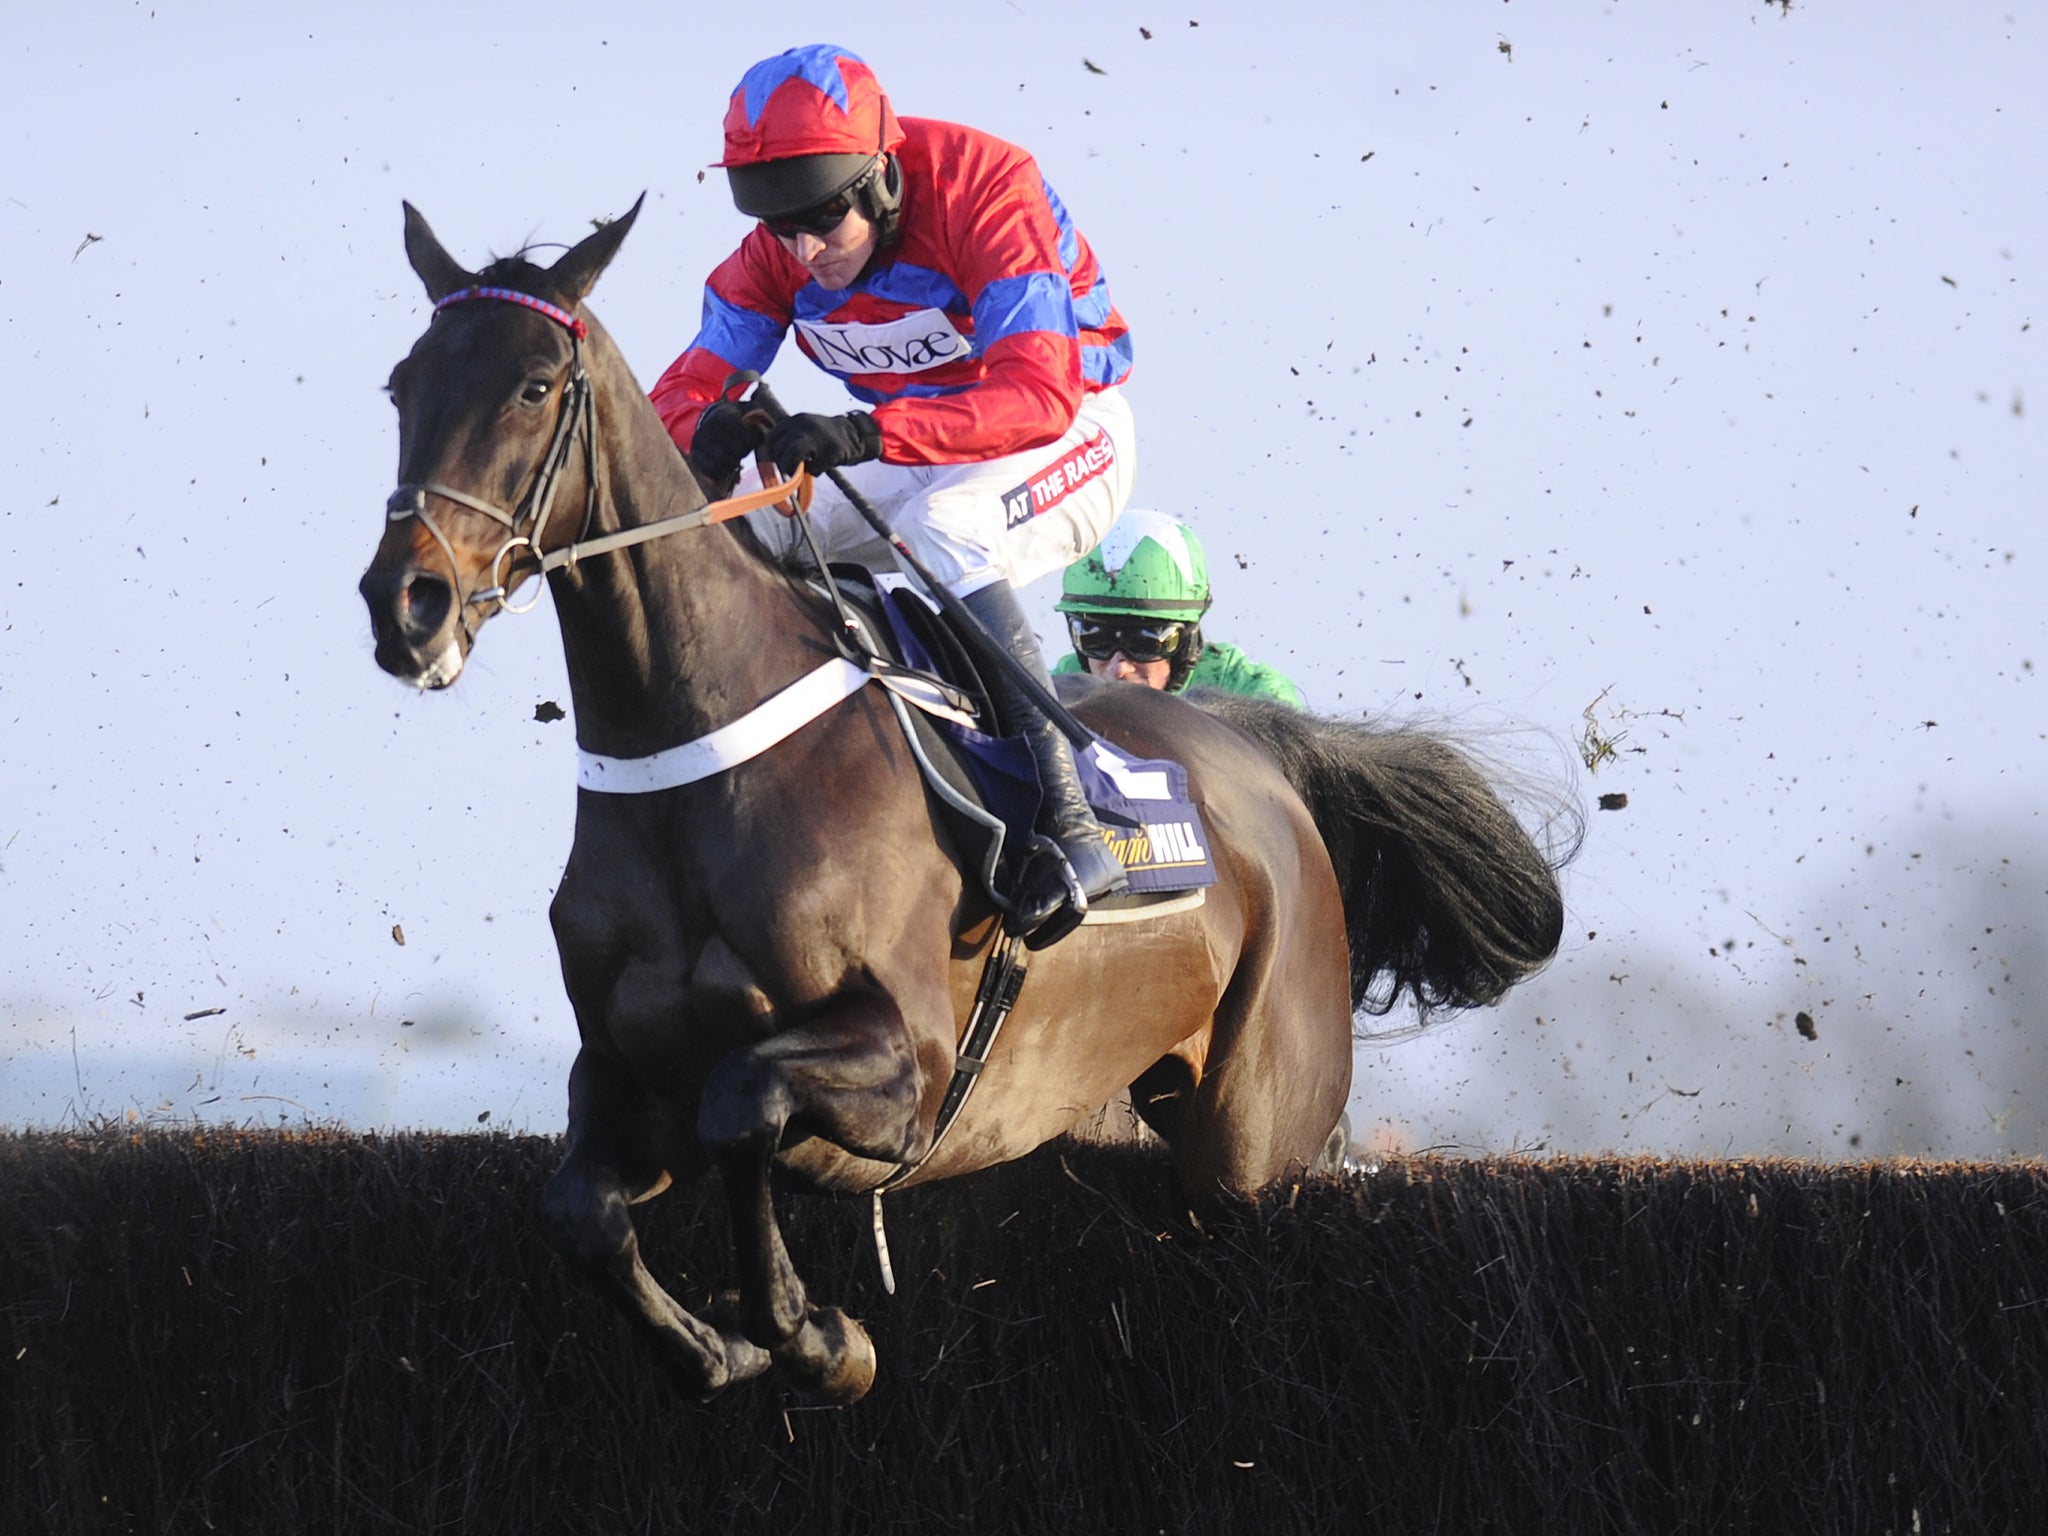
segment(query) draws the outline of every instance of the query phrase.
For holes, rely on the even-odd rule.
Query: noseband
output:
[[[517,510],[509,512],[447,484],[432,482],[399,485],[387,500],[387,520],[393,523],[417,516],[449,558],[458,594],[461,590],[460,566],[452,545],[428,513],[425,500],[430,494],[480,513],[502,524],[509,534],[487,567],[494,585],[465,595],[460,610],[462,627],[468,632],[467,607],[495,601],[510,612],[525,612],[539,601],[539,594],[521,608],[510,604],[501,567],[518,548],[535,549],[535,542],[552,509],[563,469],[578,433],[582,437],[586,487],[583,532],[587,535],[596,507],[594,406],[591,387],[581,354],[581,343],[588,333],[587,323],[566,309],[517,290],[488,286],[472,286],[452,291],[434,303],[435,315],[454,304],[474,300],[492,300],[516,304],[541,314],[567,329],[571,337],[572,355],[551,441]]]

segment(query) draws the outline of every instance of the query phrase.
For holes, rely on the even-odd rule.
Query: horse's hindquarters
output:
[[[961,1174],[1015,1159],[1087,1123],[1163,1056],[1179,1051],[1198,1061],[1206,1058],[1211,1025],[1235,965],[1234,906],[1223,900],[1162,917],[1080,929],[1032,957],[1012,1015],[1002,1028],[986,1066],[980,1070],[958,1121],[921,1172],[920,1182]]]

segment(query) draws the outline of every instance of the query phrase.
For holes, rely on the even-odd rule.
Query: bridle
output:
[[[427,511],[426,498],[431,494],[489,517],[506,528],[507,536],[487,567],[493,584],[465,595],[458,614],[466,632],[468,606],[495,601],[508,612],[525,612],[540,600],[538,591],[524,607],[511,604],[501,567],[521,548],[532,549],[552,511],[562,472],[578,436],[582,438],[587,500],[582,527],[587,534],[596,509],[594,403],[581,351],[588,324],[568,310],[521,291],[500,287],[476,285],[451,291],[434,304],[434,315],[459,302],[490,300],[519,304],[565,327],[571,338],[571,359],[551,440],[517,509],[510,512],[459,489],[436,481],[399,485],[387,500],[387,521],[396,522],[417,516],[449,559],[458,594],[461,590],[460,564],[451,543]]]
[[[523,606],[509,602],[506,563],[521,548],[532,551],[540,577],[560,568],[573,568],[582,557],[610,552],[671,533],[721,522],[760,507],[789,502],[798,510],[807,509],[811,498],[811,476],[801,467],[789,481],[712,503],[688,513],[590,538],[597,502],[596,445],[593,389],[582,357],[582,343],[589,331],[586,322],[566,309],[517,289],[478,285],[452,291],[434,303],[435,315],[452,305],[477,299],[513,303],[543,315],[569,331],[572,351],[552,436],[517,508],[511,512],[442,481],[399,484],[387,501],[387,522],[418,518],[447,556],[458,595],[462,588],[461,568],[453,547],[427,509],[427,496],[435,496],[498,522],[508,533],[487,567],[493,584],[463,595],[457,618],[468,638],[475,640],[467,610],[473,605],[496,602],[507,612],[523,613],[539,602],[539,591]],[[536,543],[552,512],[563,470],[579,436],[582,442],[586,490],[585,511],[577,540],[545,553]]]

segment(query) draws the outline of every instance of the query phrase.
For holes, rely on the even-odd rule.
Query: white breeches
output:
[[[1003,578],[1018,588],[1061,569],[1094,548],[1130,500],[1137,464],[1133,415],[1120,390],[1111,388],[1086,397],[1072,427],[1052,444],[980,463],[916,466],[869,462],[841,471],[935,577],[962,597]],[[866,521],[826,477],[819,477],[809,515],[825,556],[886,568],[894,563]],[[795,522],[770,509],[749,514],[750,525],[771,549],[786,553],[802,540]],[[760,481],[750,463],[738,489],[753,489]]]

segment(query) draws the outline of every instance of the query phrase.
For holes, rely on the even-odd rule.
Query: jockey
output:
[[[1061,658],[1054,670],[1062,674],[1086,670],[1096,676],[1178,693],[1189,686],[1213,688],[1302,707],[1302,695],[1294,683],[1275,668],[1253,661],[1233,645],[1205,641],[1199,623],[1212,601],[1205,554],[1191,529],[1155,511],[1128,511],[1093,552],[1067,569],[1057,610],[1066,614],[1074,654]]]
[[[1043,677],[1046,663],[1012,589],[1061,567],[1095,545],[1127,503],[1137,462],[1132,416],[1120,387],[1131,369],[1132,345],[1091,248],[1032,158],[1024,150],[970,127],[897,115],[865,62],[843,48],[811,44],[762,61],[747,71],[729,100],[722,161],[737,208],[760,222],[707,280],[699,334],[650,391],[657,412],[707,488],[724,491],[757,447],[782,469],[840,470],[1000,643]],[[1066,858],[1034,890],[1017,892],[1018,921],[1027,932],[1061,911],[1124,889],[1128,882],[1083,794],[1068,741],[1022,688],[995,670],[1001,702],[1032,750],[1045,796],[1042,826]],[[863,407],[840,415],[797,413],[764,434],[723,391],[734,370],[766,371],[791,330],[805,356],[843,381]],[[828,559],[871,541],[871,529],[829,481],[820,479],[809,517]],[[772,548],[789,548],[795,527],[770,515],[752,524]]]

